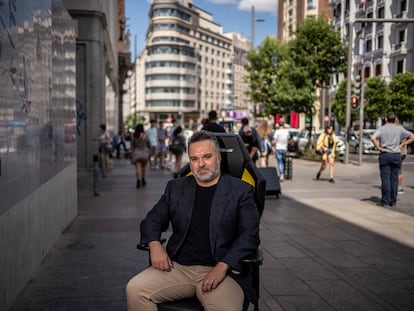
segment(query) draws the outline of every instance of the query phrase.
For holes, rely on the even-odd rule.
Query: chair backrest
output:
[[[264,209],[266,189],[266,181],[262,174],[259,171],[251,159],[249,153],[240,136],[236,134],[220,133],[214,133],[218,141],[222,158],[221,163],[221,170],[222,172],[233,176],[239,178],[248,183],[253,187],[254,197],[260,216],[261,216]],[[177,177],[187,176],[192,173],[189,164],[187,164],[178,172]]]

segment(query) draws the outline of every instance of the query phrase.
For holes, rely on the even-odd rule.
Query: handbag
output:
[[[316,154],[321,155],[323,155],[325,152],[323,148],[318,149],[316,150]]]
[[[141,149],[141,148],[139,149],[135,149],[132,151],[131,158],[131,164],[135,164],[137,160],[138,161],[143,161],[148,160],[149,154],[150,154],[148,149],[147,148]]]

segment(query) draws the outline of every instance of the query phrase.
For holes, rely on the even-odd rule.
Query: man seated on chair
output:
[[[220,167],[221,155],[216,137],[208,131],[199,131],[192,136],[188,144],[188,153],[192,175],[169,181],[163,195],[141,223],[141,243],[149,244],[151,266],[131,279],[126,288],[128,310],[157,310],[156,304],[195,296],[199,299],[205,310],[243,311],[244,297],[255,303],[256,296],[250,280],[240,274],[241,268],[240,260],[255,255],[259,245],[259,213],[254,200],[251,186],[238,178],[221,174]],[[171,221],[172,234],[165,249],[160,243],[161,233],[167,229]]]

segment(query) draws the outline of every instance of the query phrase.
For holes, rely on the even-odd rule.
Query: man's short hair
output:
[[[394,123],[396,120],[396,116],[394,112],[388,112],[386,117],[386,121],[389,123]]]
[[[214,110],[210,111],[208,114],[208,118],[211,120],[216,120],[217,118],[217,112]]]
[[[213,142],[216,148],[218,154],[220,151],[220,150],[217,138],[210,132],[208,131],[201,130],[199,131],[194,133],[189,140],[187,150],[189,150],[190,145],[193,143],[202,141],[209,140]]]
[[[243,117],[241,120],[242,125],[248,125],[249,123],[249,121],[247,117]]]

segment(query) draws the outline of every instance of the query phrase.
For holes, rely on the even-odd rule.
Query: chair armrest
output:
[[[145,251],[149,251],[150,249],[148,243],[142,243],[137,245],[137,249]],[[162,238],[160,241],[161,244],[164,244],[166,242],[166,238]]]
[[[248,264],[248,265],[252,264],[256,264],[261,265],[263,262],[263,254],[262,250],[259,249],[257,252],[256,256],[252,257],[245,258],[240,261],[244,264]]]

